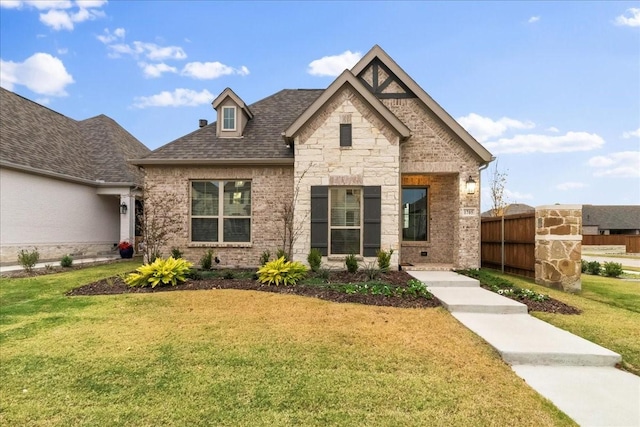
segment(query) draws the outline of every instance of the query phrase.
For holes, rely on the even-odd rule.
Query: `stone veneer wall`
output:
[[[310,188],[315,185],[338,186],[381,186],[382,217],[381,222],[381,249],[386,250],[393,249],[394,253],[391,260],[391,265],[398,265],[400,170],[400,149],[398,136],[375,115],[351,89],[345,88],[336,95],[296,138],[295,145],[295,178],[299,186],[299,198],[295,212],[295,222],[304,225],[294,248],[293,259],[305,262],[310,248]],[[352,147],[340,147],[339,137],[340,125],[349,115],[352,126]],[[322,259],[326,266],[338,268],[344,266],[344,256],[330,256]],[[366,263],[374,260],[366,258]]]
[[[581,236],[582,213],[580,205],[554,205],[536,207],[535,276],[536,283],[546,286],[572,292],[579,291],[581,287],[581,250],[582,234]]]
[[[153,192],[174,192],[185,201],[178,206],[166,208],[176,210],[182,219],[185,230],[174,237],[162,251],[164,255],[169,255],[172,246],[178,247],[184,252],[184,257],[197,265],[205,252],[211,248],[221,258],[221,267],[257,267],[263,251],[268,250],[273,254],[282,246],[283,222],[279,216],[285,203],[291,201],[293,193],[293,167],[229,167],[193,166],[165,167],[145,166],[146,176],[146,184]],[[218,243],[214,244],[189,241],[189,189],[191,180],[252,180],[252,243]]]
[[[401,261],[423,264],[434,263],[452,264],[455,268],[478,268],[480,264],[480,182],[479,163],[471,152],[463,146],[463,142],[417,99],[383,99],[382,102],[401,120],[411,129],[412,135],[409,139],[401,144],[401,174],[424,174],[429,182],[429,223],[430,241],[422,244],[413,242],[402,244]],[[466,191],[466,182],[470,175],[476,181],[477,187],[475,194],[469,195]],[[420,256],[420,251],[428,251],[427,257]]]

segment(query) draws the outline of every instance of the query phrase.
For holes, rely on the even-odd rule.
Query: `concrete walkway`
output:
[[[407,271],[414,277],[426,284],[430,290],[452,314],[459,321],[494,347],[515,372],[533,388],[582,426],[640,426],[640,377],[614,368],[621,359],[620,355],[575,335],[528,315],[525,305],[481,288],[478,281],[452,272]]]

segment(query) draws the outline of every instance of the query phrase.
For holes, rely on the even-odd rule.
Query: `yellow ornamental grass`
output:
[[[150,286],[154,288],[159,284],[170,284],[174,286],[186,280],[186,276],[189,272],[193,264],[181,258],[176,259],[170,256],[168,259],[157,258],[153,263],[143,265],[137,269],[137,273],[131,273],[125,278],[125,282],[132,287],[138,286],[143,287]]]
[[[260,282],[270,285],[274,284],[278,287],[281,283],[286,286],[292,286],[305,277],[307,272],[307,267],[299,262],[286,261],[284,256],[276,260],[268,262],[261,268],[257,271],[258,277]]]

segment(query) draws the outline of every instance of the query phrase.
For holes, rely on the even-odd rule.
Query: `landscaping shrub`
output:
[[[153,263],[145,264],[137,269],[137,273],[132,273],[127,276],[125,281],[129,286],[134,287],[138,286],[143,287],[150,286],[153,288],[160,284],[170,284],[174,286],[186,280],[191,268],[193,264],[183,259],[177,259],[170,257],[167,259],[157,258]]]
[[[588,262],[586,260],[582,259],[581,262],[581,273],[586,273],[588,268]]]
[[[356,257],[353,253],[348,255],[347,255],[345,259],[345,264],[348,272],[352,273],[356,273],[358,269],[358,262]]]
[[[30,273],[33,269],[33,268],[37,263],[39,259],[39,253],[36,247],[33,251],[29,251],[21,250],[18,256],[18,261],[20,265],[24,268],[24,270]]]
[[[72,266],[73,262],[73,258],[70,255],[66,255],[62,257],[60,263],[61,267],[68,268],[69,268]]]
[[[457,271],[458,273],[477,279],[484,285],[488,287],[492,291],[504,296],[517,298],[518,299],[527,299],[535,301],[544,301],[550,298],[548,295],[538,293],[529,289],[523,289],[516,286],[511,282],[509,280],[494,276],[486,271],[473,269]]]
[[[307,260],[309,264],[312,271],[317,273],[321,266],[322,260],[322,254],[320,250],[316,248],[312,248],[307,257]]]
[[[391,257],[393,253],[393,249],[388,250],[390,251],[377,250],[377,260],[378,266],[381,272],[388,272],[390,268],[390,263]]]
[[[172,257],[176,259],[182,258],[183,257],[183,253],[179,248],[175,247],[174,246],[171,250]]]
[[[365,264],[363,268],[363,270],[367,278],[371,281],[375,280],[379,277],[381,270],[377,266],[375,262],[370,262],[372,263]]]
[[[284,257],[285,259],[285,261],[289,261],[289,257],[287,252],[283,249],[281,248],[277,250],[276,257],[278,259]]]
[[[601,271],[601,264],[597,261],[592,261],[587,263],[587,273],[590,274],[595,275],[599,275]]]
[[[226,270],[223,274],[223,278],[226,279],[234,279],[235,277],[235,276],[234,272],[230,270]]]
[[[200,261],[201,267],[204,270],[211,270],[213,263],[214,254],[213,250],[209,249],[202,257]]]
[[[604,265],[604,275],[608,277],[618,277],[623,274],[623,271],[622,264],[614,262],[605,262]]]
[[[260,266],[264,266],[265,264],[269,262],[270,258],[270,254],[271,255],[269,250],[264,250],[266,251],[263,251],[260,257]]]
[[[412,279],[407,283],[407,287],[390,285],[385,283],[376,281],[360,283],[353,283],[330,286],[334,289],[350,294],[375,295],[382,295],[388,297],[420,297],[432,300],[433,296],[422,282],[416,279]]]
[[[292,286],[305,277],[307,272],[307,267],[299,262],[286,261],[285,256],[280,256],[277,260],[271,261],[266,264],[257,271],[259,282],[270,285],[274,284],[278,287],[281,283],[286,286]]]

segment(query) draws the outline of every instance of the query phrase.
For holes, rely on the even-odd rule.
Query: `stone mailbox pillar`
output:
[[[569,292],[575,292],[581,290],[581,247],[582,237],[581,233],[582,217],[581,205],[551,205],[536,207],[535,214],[536,225],[535,248],[535,282],[541,285],[558,289]]]

